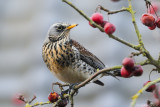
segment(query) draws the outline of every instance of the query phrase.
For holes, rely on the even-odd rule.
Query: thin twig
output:
[[[139,47],[135,45],[125,41],[113,35],[109,35],[109,37],[120,42],[125,45],[130,47],[136,50],[139,50]]]
[[[141,52],[132,52],[130,55],[130,57],[137,56],[141,55],[143,53]]]
[[[75,106],[74,105],[74,99],[73,98],[74,94],[73,94],[69,96],[70,102],[71,107]]]
[[[62,92],[64,89],[62,88],[70,85],[70,84],[65,83],[67,84],[62,84],[58,82],[54,83],[52,83],[52,90],[53,92],[53,87],[54,85],[58,85]]]
[[[112,71],[120,69],[122,66],[113,66],[115,67],[105,68],[103,69],[98,71],[89,78],[84,81],[78,85],[74,87],[76,88],[74,89],[78,89],[84,86],[90,82],[92,80],[99,75],[103,73]]]
[[[158,70],[154,68],[150,71],[149,76],[149,81],[151,81],[151,77],[150,79],[151,76],[151,74],[153,71],[157,71]]]
[[[31,105],[28,104],[30,103],[26,103],[25,107],[33,107],[41,105],[51,104],[51,102],[47,101],[49,102],[36,102],[35,104]]]
[[[29,102],[29,104],[33,102],[36,98],[35,94],[33,97]]]
[[[160,51],[159,53],[158,61],[160,64]]]
[[[149,60],[147,59],[138,63],[135,63],[142,66],[146,65],[151,64]]]
[[[111,11],[107,9],[100,5],[99,4],[99,8],[104,11],[108,13],[109,14],[115,14],[120,12],[129,11],[125,8],[123,8],[119,10],[113,11]]]
[[[135,16],[135,11],[133,11],[132,4],[131,5],[131,0],[128,0],[129,6],[128,10],[131,14],[132,18],[132,22],[134,26],[138,39],[139,43],[142,47],[144,47],[143,40],[142,42],[142,37],[139,31],[138,27],[136,23]]]
[[[60,102],[62,99],[61,97],[60,99],[53,104],[53,107],[57,107],[57,106]],[[70,97],[69,96],[69,94],[65,94],[63,97],[63,99],[66,98]]]
[[[132,97],[131,107],[135,107],[136,101],[139,97],[146,89],[152,85],[157,83],[160,82],[160,78],[159,78],[155,80],[150,82],[147,84],[141,89],[133,96]]]

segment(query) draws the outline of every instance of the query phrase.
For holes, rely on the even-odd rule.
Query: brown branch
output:
[[[72,94],[69,96],[70,102],[71,107],[75,106],[74,105],[74,99],[73,98],[74,94]]]
[[[120,12],[129,11],[125,8],[123,8],[119,10],[113,11],[111,11],[107,9],[100,5],[98,7],[102,10],[108,13],[109,14],[115,14]]]
[[[89,78],[84,81],[78,85],[76,87],[75,85],[74,91],[71,92],[71,95],[74,95],[76,91],[80,88],[84,86],[94,79],[94,78],[103,73],[104,73],[116,70],[120,69],[122,66],[113,66],[115,67],[107,68],[103,69],[98,71]]]
[[[58,85],[62,92],[64,89],[62,88],[70,85],[70,84],[65,83],[67,84],[62,84],[58,82],[54,83],[52,83],[52,92],[53,90],[54,85]]]
[[[28,102],[29,104],[33,102],[36,98],[35,94],[32,99]]]

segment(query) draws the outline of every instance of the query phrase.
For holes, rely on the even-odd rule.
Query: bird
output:
[[[77,26],[79,24],[70,24],[62,22],[52,24],[48,31],[46,38],[42,47],[42,56],[44,61],[48,68],[53,74],[55,76],[60,80],[64,82],[65,83],[73,84],[82,82],[89,78],[90,76],[94,75],[97,71],[102,69],[106,67],[105,66],[102,61],[98,59],[95,55],[90,52],[78,42],[72,39],[71,40],[70,33],[71,29]],[[103,75],[102,73],[101,75],[100,75],[92,81],[92,82],[97,84],[101,86],[104,86],[104,83],[99,80]]]

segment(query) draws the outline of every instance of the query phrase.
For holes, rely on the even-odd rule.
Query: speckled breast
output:
[[[80,56],[78,50],[75,48],[70,44],[63,44],[63,42],[58,42],[54,43],[51,42],[44,44],[42,52],[43,57],[44,61],[51,72],[59,79],[64,82],[71,83],[78,83],[83,81],[89,77],[93,72],[90,71],[94,71],[94,69],[90,66],[81,60],[80,61]]]

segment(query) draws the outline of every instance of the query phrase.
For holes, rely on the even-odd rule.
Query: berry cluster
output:
[[[141,21],[146,27],[147,25],[150,30],[154,30],[156,27],[160,28],[160,18],[159,16],[156,20],[155,18],[152,14],[148,13],[144,13],[146,14],[143,14],[141,18]]]
[[[160,28],[160,17],[157,16],[156,11],[158,10],[158,6],[155,4],[150,5],[152,6],[148,5],[150,6],[147,12],[149,13],[144,13],[141,18],[141,22],[151,30],[153,30],[157,27]],[[153,16],[156,15],[156,18]]]
[[[55,92],[51,92],[48,96],[48,100],[53,103],[57,101],[59,99],[60,95],[59,94]],[[58,107],[65,107],[68,103],[68,99],[67,98],[63,98],[58,104]]]
[[[121,69],[121,76],[125,78],[128,78],[132,76],[141,76],[143,74],[143,70],[141,66],[142,65],[135,65],[134,60],[131,58],[127,57],[123,59],[122,63],[123,67]]]
[[[104,19],[102,14],[97,12],[97,13],[92,14],[91,19],[92,20],[97,24],[104,28],[105,34],[106,32],[109,36],[110,35],[115,32],[116,29],[114,25],[111,23],[107,21],[102,20]],[[89,22],[89,25],[93,27],[94,28],[96,27]]]

